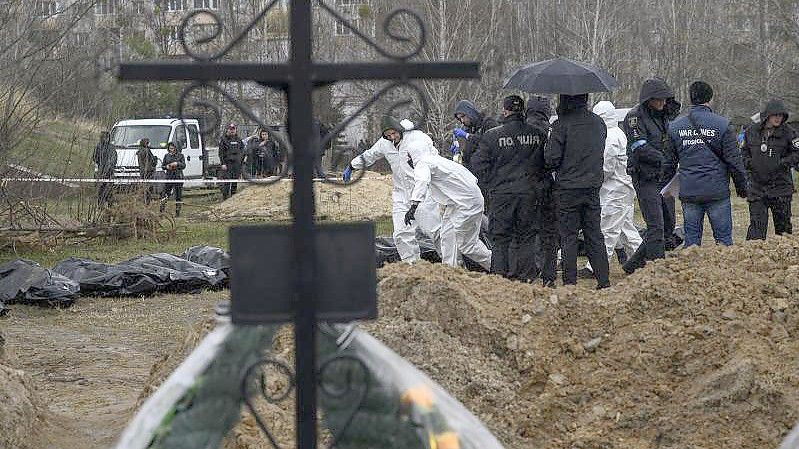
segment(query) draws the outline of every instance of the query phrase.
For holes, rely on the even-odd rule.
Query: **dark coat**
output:
[[[746,176],[737,146],[735,130],[731,126],[729,120],[713,112],[708,106],[691,106],[689,113],[670,123],[669,133],[674,149],[673,158],[679,163],[680,199],[685,202],[702,203],[721,200],[730,197],[729,179],[731,174],[737,190],[742,191],[746,189]],[[716,156],[713,150],[706,145],[705,141],[720,152],[723,160]],[[699,129],[695,130],[690,118],[692,116]]]
[[[220,140],[218,151],[219,151],[220,163],[227,165],[240,165],[246,155],[244,143],[238,136],[238,135],[231,137],[224,135]]]
[[[185,157],[182,153],[178,152],[173,155],[173,154],[168,153],[164,156],[162,164],[162,168],[165,173],[165,177],[168,179],[183,179],[183,171],[186,167]],[[174,163],[172,162],[177,162],[178,164],[176,169],[172,169],[168,168],[169,164]]]
[[[94,150],[92,160],[98,166],[97,176],[101,178],[109,178],[113,176],[114,171],[117,161],[117,153],[115,147],[110,143],[99,143]]]
[[[557,173],[555,184],[555,188],[564,189],[600,188],[604,179],[603,167],[605,143],[607,132],[606,126],[602,118],[588,110],[585,98],[577,97],[568,97],[580,99],[565,106],[562,102],[558,118],[552,125],[549,143],[544,151],[545,167]]]
[[[628,138],[628,173],[633,177],[634,181],[665,182],[672,178],[676,170],[676,163],[672,157],[674,153],[671,141],[668,135],[669,121],[679,108],[679,104],[673,100],[673,92],[664,81],[657,79],[651,79],[644,82],[639,97],[639,104],[629,111],[623,123],[622,128]],[[648,107],[647,101],[655,98],[664,98],[668,100],[669,109],[662,111],[655,111]]]
[[[497,121],[490,117],[486,117],[484,113],[480,112],[473,103],[467,100],[461,100],[456,106],[454,114],[459,114],[461,113],[470,118],[472,124],[464,130],[471,135],[460,148],[462,159],[462,164],[475,174],[472,168],[472,157],[476,151],[483,133],[499,125]]]
[[[141,178],[145,179],[149,179],[153,178],[158,163],[158,159],[152,152],[149,147],[140,147],[136,154],[137,158],[140,175]]]
[[[793,192],[793,181],[790,168],[799,164],[799,134],[794,128],[787,124],[788,114],[785,104],[777,100],[768,103],[765,109],[761,114],[762,121],[747,128],[744,134],[744,140],[741,151],[749,180],[748,200],[757,201],[764,197],[782,197],[791,196]],[[766,128],[766,121],[769,116],[783,114],[785,118],[782,125],[776,129]],[[766,151],[761,150],[764,143]]]
[[[535,162],[543,160],[543,152],[547,139],[546,131],[527,124],[521,114],[515,114],[506,118],[503,124],[484,133],[477,151],[473,156],[472,165],[481,188],[485,189],[492,195],[531,195],[541,196],[541,180],[545,177],[543,164]]]

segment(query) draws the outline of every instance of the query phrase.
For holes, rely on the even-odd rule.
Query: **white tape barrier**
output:
[[[48,182],[64,184],[75,183],[75,184],[84,183],[137,184],[221,184],[225,183],[230,184],[265,184],[278,181],[287,182],[293,182],[293,178],[280,178],[274,177],[254,179],[138,179],[110,178],[106,179],[84,178],[35,178],[10,177],[6,178],[0,178],[0,183],[17,182]],[[338,178],[313,178],[314,182],[336,181],[341,180]],[[377,177],[364,177],[352,179],[353,181],[370,179],[375,180],[384,179]]]

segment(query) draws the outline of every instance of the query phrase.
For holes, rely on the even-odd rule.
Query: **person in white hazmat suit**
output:
[[[458,254],[469,258],[489,272],[491,264],[491,252],[479,238],[484,208],[484,199],[477,183],[477,179],[466,167],[425,150],[422,145],[409,145],[407,149],[414,168],[415,183],[411,197],[411,204],[405,215],[405,223],[410,224],[416,219],[416,214],[419,206],[429,194],[444,208],[441,232],[441,243],[442,261],[451,266],[458,266]]]
[[[601,220],[601,227],[609,260],[616,248],[623,248],[627,255],[633,255],[642,242],[642,238],[634,224],[634,204],[636,196],[631,176],[627,172],[627,139],[625,134],[618,125],[618,119],[615,106],[610,101],[600,101],[593,107],[593,112],[604,120],[607,128],[607,135],[604,154],[604,180],[600,190]],[[591,276],[590,262],[586,267],[586,272],[581,277]]]
[[[441,214],[439,206],[429,194],[418,206],[416,224],[405,225],[404,217],[411,204],[411,195],[414,184],[413,168],[408,164],[408,146],[416,146],[432,154],[438,154],[429,136],[422,131],[414,129],[414,124],[407,119],[399,122],[391,118],[385,118],[383,126],[383,136],[366,151],[353,159],[343,173],[343,181],[350,181],[353,170],[364,170],[381,159],[385,159],[391,168],[392,174],[392,208],[393,238],[402,262],[411,263],[420,260],[420,248],[416,238],[417,227],[432,239],[438,250],[440,246]],[[395,130],[397,141],[391,140],[385,136],[387,130]]]

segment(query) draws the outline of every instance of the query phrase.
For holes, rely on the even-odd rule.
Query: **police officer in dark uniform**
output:
[[[538,230],[540,194],[539,177],[543,172],[540,165],[537,171],[534,162],[536,154],[541,155],[547,138],[546,131],[526,124],[524,115],[525,107],[523,98],[512,94],[503,100],[502,125],[494,128],[483,134],[477,150],[472,159],[472,168],[477,175],[480,186],[488,191],[492,199],[489,208],[489,234],[493,244],[491,272],[510,278],[529,282],[537,277],[534,242]]]
[[[768,223],[768,213],[770,208],[774,222],[775,234],[792,234],[791,215],[791,208],[793,189],[793,181],[790,168],[799,164],[799,132],[786,123],[789,116],[787,109],[782,101],[776,99],[768,102],[761,116],[761,121],[748,127],[745,132],[741,150],[749,181],[748,196],[750,223],[747,234],[747,240],[766,238]]]
[[[599,191],[604,179],[604,153],[607,130],[603,119],[587,109],[588,94],[575,95],[559,95],[558,118],[552,125],[549,142],[544,153],[546,167],[555,172],[555,194],[558,210],[558,222],[563,262],[563,281],[566,286],[576,284],[577,274],[577,233],[582,229],[589,261],[593,267],[598,289],[610,287],[609,266],[601,226],[601,211]]]
[[[661,189],[669,182],[676,172],[676,163],[673,159],[672,142],[668,135],[669,123],[679,111],[681,105],[674,100],[674,93],[663,79],[654,78],[644,81],[639,96],[640,103],[628,112],[622,127],[628,139],[628,173],[632,176],[633,182],[638,198],[640,209],[647,226],[643,242],[623,266],[624,271],[628,274],[643,266],[647,260],[653,260],[664,257],[668,239],[673,247],[675,220],[673,198],[665,200],[660,194]]]
[[[218,151],[222,170],[224,171],[227,179],[238,180],[242,173],[243,160],[245,155],[245,145],[238,135],[236,124],[231,123],[227,126],[226,131],[220,140]],[[226,199],[237,192],[237,183],[223,183],[221,187],[223,199]]]

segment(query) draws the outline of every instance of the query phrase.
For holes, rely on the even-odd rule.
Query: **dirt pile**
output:
[[[380,270],[380,319],[362,326],[439,382],[481,419],[507,448],[749,448],[776,447],[799,418],[799,301],[799,238],[774,238],[766,242],[749,242],[733,248],[694,248],[648,266],[609,289],[599,292],[579,287],[548,289],[428,263],[390,265]],[[290,442],[293,428],[292,399],[283,404],[259,407],[281,442]],[[254,448],[265,441],[250,415],[243,413],[243,420],[228,437],[225,448]],[[284,329],[275,340],[272,356],[291,362],[291,334]]]
[[[391,176],[367,171],[360,181],[346,187],[323,183],[315,183],[316,214],[319,219],[339,221],[346,220],[373,220],[391,216],[391,193],[392,185]],[[212,207],[203,213],[206,218],[218,220],[231,220],[266,219],[273,221],[290,220],[290,194],[293,184],[289,181],[280,181],[268,186],[251,185],[229,199]]]
[[[427,372],[469,407],[510,448],[657,448],[775,447],[799,418],[799,340],[799,238],[776,238],[732,248],[691,249],[650,266],[602,293],[580,288],[549,290],[436,265],[391,265],[381,270],[380,295],[381,319],[364,327]]]
[[[33,440],[40,426],[42,409],[32,381],[29,375],[23,371],[15,369],[9,366],[12,362],[13,355],[4,350],[4,340],[0,334],[0,449],[12,448],[23,449],[35,447]]]

